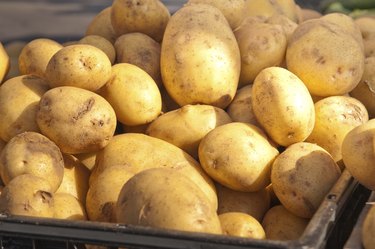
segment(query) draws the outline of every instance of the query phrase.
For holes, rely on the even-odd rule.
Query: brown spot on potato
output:
[[[50,204],[52,200],[52,194],[48,192],[40,190],[36,192],[35,196],[41,198],[43,203],[47,203]]]
[[[114,203],[112,202],[106,202],[103,206],[102,204],[101,213],[104,217],[105,217],[110,219],[113,215],[114,209]]]
[[[95,103],[95,99],[92,97],[85,101],[81,107],[77,110],[77,114],[76,115],[72,117],[72,119],[74,123],[78,121],[80,119],[87,113],[90,111]]]

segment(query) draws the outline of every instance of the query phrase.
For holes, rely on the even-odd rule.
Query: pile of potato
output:
[[[172,15],[161,1],[154,0],[114,0],[112,4],[94,17],[82,39],[61,44],[48,38],[41,38],[26,42],[16,42],[0,46],[0,117],[0,134],[2,149],[0,156],[0,175],[4,185],[0,197],[0,211],[7,214],[120,223],[186,231],[221,234],[259,239],[290,240],[298,239],[326,195],[346,168],[367,187],[375,190],[373,159],[374,124],[375,109],[375,19],[368,17],[356,19],[337,13],[322,15],[315,11],[300,8],[293,0],[240,0],[236,1],[214,0],[190,0]]]

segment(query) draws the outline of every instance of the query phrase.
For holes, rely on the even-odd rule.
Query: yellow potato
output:
[[[69,154],[87,153],[98,151],[107,145],[114,134],[117,123],[116,115],[112,107],[104,98],[99,95],[87,90],[75,87],[67,86],[53,88],[46,92],[42,97],[39,103],[39,108],[36,114],[37,123],[42,133],[48,137],[58,145],[62,152]]]
[[[266,234],[266,238],[272,240],[298,240],[304,231],[309,222],[309,219],[299,217],[290,212],[284,207],[281,205],[277,205],[268,210],[262,222],[262,225]]]
[[[374,71],[375,65],[375,57],[367,57],[365,60],[365,68],[361,80],[357,86],[350,92],[350,96],[351,96],[357,99],[363,103],[367,110],[370,118],[374,118],[375,116],[375,69]]]
[[[289,146],[286,150],[277,157],[273,163],[272,167],[271,180],[274,192],[284,207],[297,216],[304,218],[310,218],[312,217],[326,195],[338,179],[341,173],[339,166],[335,162],[329,153],[319,146],[314,144],[304,142],[300,142]]]
[[[161,112],[161,94],[155,82],[144,70],[134,65],[126,63],[122,63],[112,66],[112,77],[105,86],[101,88],[99,92],[111,105],[115,111],[118,121],[124,124],[133,126],[145,124],[150,122],[157,118]]]
[[[52,57],[48,63],[45,74],[51,88],[62,86],[72,86],[81,88],[92,91],[95,91],[102,87],[111,77],[111,62],[105,53],[100,48],[85,44],[78,44],[76,45],[71,45],[63,48],[55,54]]]
[[[342,153],[341,151],[342,143],[346,135],[351,129],[368,121],[368,114],[366,108],[361,102],[354,98],[346,96],[332,96],[323,99],[315,103],[315,123],[313,131],[305,141],[316,144],[327,150],[336,162],[340,161],[342,158]]]
[[[4,147],[0,156],[0,171],[1,177],[4,183],[7,184],[16,177],[23,174],[31,174],[46,180],[49,184],[52,192],[56,191],[62,182],[64,171],[64,162],[59,148],[49,139],[39,133],[33,132],[24,132],[13,137]]]
[[[293,33],[297,27],[298,26],[297,22],[295,22],[290,19],[286,16],[281,14],[274,14],[266,20],[266,22],[271,24],[278,25],[276,24],[281,25],[285,35],[286,35],[287,41],[289,41]]]
[[[160,55],[161,49],[160,44],[145,34],[139,33],[130,33],[119,36],[114,45],[116,50],[117,58],[117,63],[127,63],[135,65],[139,67],[145,71],[153,78],[157,85],[161,88],[162,84],[160,68]]]
[[[212,6],[204,4],[190,4],[182,7],[173,15],[167,26],[161,48],[161,72],[164,85],[171,97],[181,106],[188,104],[206,104],[216,106],[224,109],[232,100],[235,94],[237,88],[240,71],[240,52],[234,35],[223,14],[216,8]]]
[[[221,234],[222,231],[219,219],[215,209],[200,188],[185,175],[178,172],[172,169],[162,168],[156,168],[143,171],[137,174],[127,181],[121,190],[116,206],[117,222],[127,224],[186,231]]]
[[[117,36],[128,33],[135,32],[140,32],[145,34],[151,37],[159,43],[163,38],[164,31],[168,22],[170,18],[170,14],[168,8],[164,4],[164,3],[158,0],[140,0],[136,1],[120,0],[115,0],[112,2],[111,13],[111,22]]]
[[[250,124],[234,122],[217,127],[208,133],[201,141],[199,145],[199,160],[203,169],[217,182],[233,190],[251,192],[258,191],[267,186],[270,182],[270,175],[272,162],[279,153],[277,149],[270,144],[265,135],[259,128]]]
[[[10,60],[9,56],[7,52],[3,46],[1,42],[0,43],[0,85],[3,81],[3,80],[6,76],[10,68]]]
[[[270,67],[261,71],[256,78],[253,85],[251,99],[253,110],[258,122],[272,139],[278,144],[285,146],[298,142],[304,141],[310,134],[313,129],[315,117],[314,105],[311,97],[304,83],[295,75],[291,72],[281,67]]]
[[[301,79],[306,85],[312,95],[328,97],[326,96],[342,95],[351,91],[359,82],[364,70],[364,56],[360,43],[354,38],[352,34],[338,25],[330,21],[323,18],[308,20],[300,24],[295,31],[288,45],[286,57],[287,68]]]
[[[36,76],[28,75],[24,75],[22,76],[18,76],[8,80],[1,85],[0,90],[0,115],[4,121],[0,123],[0,136],[4,141],[8,141],[16,135],[26,131],[30,131],[41,132],[36,122],[36,118],[35,116],[38,109],[38,105],[42,95],[49,90],[48,82]]]
[[[375,169],[373,166],[375,156],[375,152],[373,148],[375,139],[375,119],[372,119],[367,122],[363,124],[356,127],[349,132],[344,139],[342,145],[342,156],[345,166],[354,178],[356,179],[363,185],[371,190],[375,190],[375,178],[373,177],[375,173]]]
[[[88,25],[86,30],[85,35],[97,35],[101,36],[105,38],[113,44],[115,41],[117,37],[113,28],[111,21],[111,6],[104,9],[95,15]]]
[[[247,238],[260,239],[266,239],[265,232],[261,224],[253,217],[247,214],[238,212],[230,212],[224,213],[219,215],[219,218],[222,228],[224,235],[243,237]]]
[[[233,1],[221,0],[190,0],[186,3],[189,4],[195,4],[193,3],[200,4],[208,4],[213,6],[219,9],[223,14],[227,20],[230,26],[233,30],[237,28],[241,23],[243,19],[245,14],[246,0],[237,0]]]
[[[232,120],[224,110],[210,105],[185,105],[179,109],[169,112],[163,114],[153,121],[147,128],[146,133],[148,135],[162,139],[173,144],[182,149],[196,159],[198,159],[198,146],[203,137],[209,132],[218,126],[232,122]]]
[[[223,186],[219,184],[216,184],[216,187],[218,199],[218,214],[221,214],[231,212],[238,212],[245,213],[252,216],[260,222],[262,221],[264,215],[270,207],[270,194],[266,189],[262,189],[258,191],[254,192],[248,192],[236,191]]]
[[[298,21],[298,10],[294,0],[276,0],[272,1],[258,0],[247,0],[245,9],[246,13],[246,16],[264,16],[269,17],[275,14],[282,14],[286,16],[293,21],[296,22]]]
[[[39,38],[31,41],[26,44],[23,48],[20,54],[18,59],[19,71],[21,75],[30,74],[36,75],[41,78],[45,78],[45,74],[47,66],[50,60],[54,54],[60,50],[63,46],[57,42],[53,40],[44,38]]]
[[[239,87],[253,83],[254,79],[258,75],[260,71],[268,67],[275,66],[280,66],[284,60],[287,43],[286,35],[280,25],[265,23],[255,23],[251,24],[243,25],[234,32],[238,43],[241,55],[241,70],[239,83]]]
[[[74,196],[68,193],[55,193],[53,197],[54,203],[54,213],[53,218],[59,219],[74,220],[87,220],[87,217],[86,212],[81,202]]]
[[[116,57],[116,52],[114,47],[111,42],[104,38],[104,37],[97,35],[87,35],[78,41],[79,44],[86,44],[94,46],[102,50],[107,56],[112,64],[114,64]]]
[[[361,32],[363,40],[364,46],[365,56],[368,57],[375,56],[375,19],[370,17],[361,17],[354,20],[354,21],[359,28]]]

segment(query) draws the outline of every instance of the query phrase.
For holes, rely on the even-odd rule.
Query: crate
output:
[[[125,247],[129,249],[135,248],[152,249],[230,249],[277,249],[302,248],[306,249],[313,248],[342,248],[341,243],[346,240],[348,234],[344,231],[350,231],[351,227],[342,230],[342,225],[349,224],[342,218],[355,220],[369,195],[369,191],[363,187],[345,170],[339,179],[323,201],[299,240],[287,241],[259,240],[218,235],[186,232],[165,230],[152,228],[100,222],[59,220],[55,219],[0,215],[0,247],[7,249],[26,249],[33,248],[50,249],[71,248],[78,249],[85,248],[84,244],[101,245],[111,248]]]

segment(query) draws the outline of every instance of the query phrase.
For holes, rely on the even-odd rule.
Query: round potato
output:
[[[216,184],[216,187],[218,199],[218,208],[217,212],[220,214],[232,212],[236,212],[245,213],[252,216],[260,222],[262,221],[264,215],[270,207],[270,194],[266,189],[262,189],[258,191],[254,192],[248,192],[236,191],[223,186],[219,184]]]
[[[122,35],[118,37],[114,45],[116,50],[117,58],[117,63],[127,63],[135,65],[142,69],[150,75],[154,80],[157,85],[161,88],[162,84],[160,68],[160,58],[161,48],[160,44],[150,37],[145,34],[137,32]]]
[[[375,152],[373,146],[375,139],[375,119],[372,119],[367,122],[354,128],[348,132],[342,143],[342,156],[345,166],[354,178],[358,180],[361,184],[373,191],[375,190],[375,180],[373,176],[375,173],[375,168],[373,163],[375,159]]]
[[[99,48],[85,44],[78,44],[76,45],[71,45],[63,48],[55,54],[52,57],[48,63],[46,70],[46,77],[51,88],[62,86],[72,86],[94,91],[98,90],[101,87],[111,78],[111,63],[107,55]]]
[[[47,66],[50,60],[54,54],[60,50],[63,46],[57,42],[53,40],[44,38],[39,38],[31,41],[26,44],[23,48],[19,56],[18,61],[19,71],[21,75],[32,74],[45,79],[45,74]]]
[[[253,125],[239,122],[234,122],[217,127],[208,133],[201,141],[199,145],[199,160],[203,169],[217,182],[229,188],[239,191],[251,192],[258,191],[266,187],[270,182],[270,175],[272,162],[279,153],[277,149],[270,144],[265,135],[260,129]]]
[[[60,192],[62,193],[55,193],[53,197],[54,203],[54,211],[53,218],[59,219],[72,220],[87,220],[87,217],[86,212],[82,204],[77,198],[72,195],[68,193],[64,193]]]
[[[301,79],[306,85],[312,95],[328,97],[326,96],[342,95],[351,91],[359,82],[364,70],[364,56],[361,45],[349,32],[331,21],[320,18],[307,21],[300,24],[295,31],[288,45],[286,57],[287,68]]]
[[[104,169],[98,176],[91,184],[87,194],[86,203],[86,208],[89,220],[96,221],[116,222],[116,206],[119,195],[121,190],[123,186],[130,178],[134,176],[136,171],[132,168],[127,165],[114,165]]]
[[[222,231],[219,219],[215,209],[198,186],[193,183],[189,178],[175,170],[163,168],[156,168],[143,171],[137,174],[127,181],[121,190],[116,207],[117,221],[120,223],[186,231],[221,234]]]
[[[10,60],[9,56],[6,51],[1,42],[0,43],[0,85],[3,81],[3,80],[6,76],[10,68]]]
[[[0,212],[12,215],[19,215],[39,217],[45,217],[52,218],[54,213],[54,208],[53,191],[48,181],[47,180],[31,174],[24,174],[16,177],[9,182],[4,188],[0,196]]]
[[[309,222],[309,219],[299,217],[290,212],[284,207],[281,205],[277,205],[268,210],[261,224],[263,226],[267,239],[274,240],[298,240],[304,231]]]
[[[250,84],[238,89],[234,98],[227,108],[227,112],[231,118],[234,122],[240,122],[249,123],[254,125],[259,126],[254,113],[253,110],[251,102],[252,90],[252,84]]]
[[[120,0],[115,0],[112,2],[111,13],[111,22],[117,36],[128,33],[135,32],[143,33],[151,37],[158,42],[162,41],[164,32],[167,24],[170,18],[170,14],[168,9],[160,0],[140,0],[136,1]]]
[[[216,106],[223,109],[231,102],[237,89],[241,63],[239,48],[234,35],[228,23],[220,10],[210,5],[202,4],[190,4],[182,7],[173,15],[167,26],[161,48],[161,72],[164,85],[170,96],[181,106],[188,104],[206,104]]]
[[[67,193],[71,195],[81,202],[81,203],[85,203],[86,195],[88,190],[89,180],[90,171],[76,158],[71,155],[65,154],[63,155],[64,165],[64,173],[62,181],[59,187],[55,193]]]
[[[201,188],[212,205],[217,209],[217,199],[215,187],[212,181],[205,173],[198,162],[195,160],[188,154],[176,146],[163,140],[142,134],[136,133],[127,133],[114,136],[108,145],[102,150],[97,153],[96,165],[91,174],[90,179],[90,185],[105,168],[115,165],[127,165],[135,170],[136,173],[152,168],[171,168],[189,177],[195,184]]]
[[[283,146],[287,146],[294,143],[303,141],[309,136],[313,129],[315,120],[314,104],[308,90],[302,81],[295,75],[291,72],[281,67],[269,67],[261,71],[256,78],[253,85],[251,101],[254,113],[258,122],[275,142]]]
[[[62,182],[64,171],[64,163],[62,155],[58,147],[50,140],[41,134],[34,132],[24,132],[13,137],[5,146],[0,156],[0,171],[1,177],[5,184],[7,184],[16,177],[23,174],[31,174],[44,179],[48,182],[51,187],[51,191],[55,192]]]
[[[250,24],[249,23],[241,25],[234,33],[236,37],[239,46],[241,57],[241,69],[239,83],[239,87],[253,83],[254,79],[258,75],[260,71],[268,67],[275,66],[280,66],[284,60],[287,44],[287,39],[281,25],[275,24],[254,22]]]
[[[48,137],[58,145],[62,152],[69,154],[85,153],[97,151],[101,149],[108,144],[115,131],[117,122],[115,113],[112,107],[104,98],[99,95],[87,90],[75,87],[65,86],[54,88],[46,92],[42,97],[39,103],[39,108],[36,115],[37,123],[42,133]]]
[[[367,57],[365,60],[365,68],[361,80],[357,86],[350,92],[350,96],[351,96],[361,101],[366,108],[368,112],[370,118],[375,118],[375,69],[374,71],[375,65],[375,56],[373,57]]]
[[[340,161],[342,158],[342,154],[341,149],[344,138],[351,129],[368,121],[368,114],[366,108],[361,102],[354,98],[346,96],[332,96],[323,99],[315,103],[315,124],[312,132],[305,141],[316,144],[327,150],[336,162]]]
[[[97,35],[101,36],[105,38],[113,44],[114,44],[115,41],[117,37],[113,28],[111,21],[111,6],[109,6],[101,11],[95,15],[88,25],[85,34],[86,36],[91,35]]]
[[[98,48],[104,52],[107,56],[111,63],[112,64],[114,64],[116,57],[116,52],[114,47],[110,41],[103,37],[98,35],[87,35],[78,41],[79,44],[86,44],[91,45]]]
[[[187,105],[176,110],[162,114],[148,126],[145,134],[162,139],[175,145],[191,155],[196,159],[198,159],[198,147],[201,140],[208,132],[221,125],[232,122],[232,121],[228,114],[223,109],[208,105]]]
[[[219,215],[219,218],[224,235],[243,237],[247,238],[260,239],[265,239],[265,232],[262,226],[257,219],[247,214],[238,212],[230,212],[224,213]]]
[[[36,76],[30,75],[24,75],[22,76],[18,76],[8,80],[1,85],[0,90],[0,115],[4,121],[0,123],[0,136],[4,141],[8,141],[16,135],[26,131],[30,131],[41,132],[36,122],[36,113],[38,109],[38,105],[42,95],[49,90],[48,82]]]
[[[341,173],[339,166],[335,162],[329,153],[319,146],[314,144],[301,142],[291,145],[274,160],[272,167],[271,180],[274,192],[284,207],[297,216],[304,218],[311,218],[326,195],[338,179]]]
[[[375,218],[375,206],[371,203],[366,203],[367,205],[371,205],[368,212],[365,217],[361,228],[362,233],[361,231],[362,244],[365,249],[374,249],[375,241],[375,228],[374,224]]]
[[[273,1],[255,0],[248,1],[250,0],[246,1],[246,6],[245,8],[246,16],[262,16],[269,17],[275,14],[281,14],[286,16],[290,19],[295,22],[298,22],[298,10],[294,0],[275,0]]]
[[[359,28],[361,32],[362,35],[365,55],[367,57],[375,56],[375,19],[370,17],[361,17],[354,20],[354,21]]]
[[[126,63],[120,63],[112,66],[112,77],[105,86],[101,88],[99,92],[112,106],[116,114],[118,121],[124,124],[133,126],[145,124],[150,122],[157,118],[161,112],[162,103],[161,102],[161,94],[154,80],[142,69],[134,65]]]

